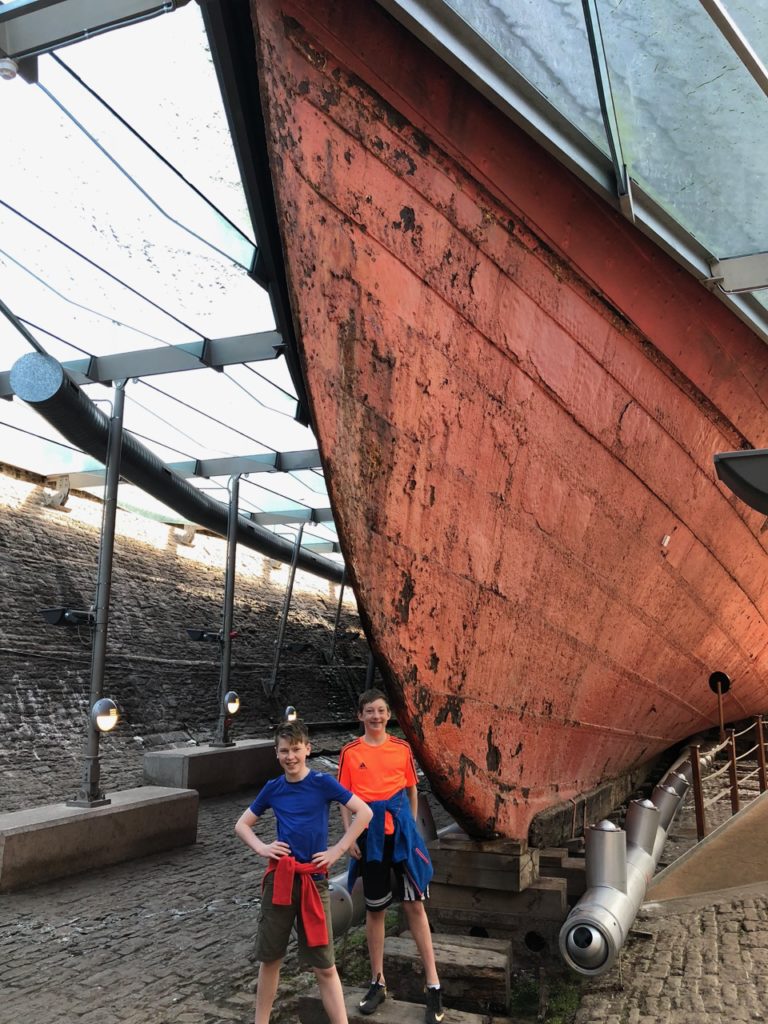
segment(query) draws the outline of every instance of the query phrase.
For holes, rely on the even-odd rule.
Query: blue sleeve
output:
[[[336,801],[345,806],[353,796],[352,792],[341,785],[333,776],[323,773],[323,791],[325,796],[328,801]]]
[[[256,816],[261,817],[265,810],[271,808],[271,800],[272,782],[270,780],[263,786],[248,809]]]

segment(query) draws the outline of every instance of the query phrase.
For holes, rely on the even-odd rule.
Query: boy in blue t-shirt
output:
[[[256,954],[261,963],[256,996],[255,1024],[268,1024],[279,981],[280,970],[294,922],[297,926],[300,963],[313,967],[324,1007],[331,1024],[348,1024],[342,988],[335,965],[327,879],[328,869],[348,850],[368,824],[373,814],[367,804],[325,773],[311,771],[306,763],[311,747],[306,726],[299,721],[280,724],[275,733],[276,755],[284,774],[268,782],[234,826],[236,835],[260,856],[270,860],[263,884]],[[335,800],[355,815],[341,839],[327,849],[329,806]],[[263,812],[271,807],[277,821],[277,838],[267,845],[252,831]]]

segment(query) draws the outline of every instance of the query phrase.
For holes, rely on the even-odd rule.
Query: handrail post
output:
[[[735,729],[728,729],[729,756],[730,762],[729,767],[732,814],[736,814],[739,810],[739,802],[738,783],[736,753],[736,744]]]
[[[690,750],[690,759],[692,771],[692,782],[695,812],[697,832],[697,841],[701,841],[706,836],[705,808],[704,810],[701,774],[700,757],[700,749],[699,745],[691,745]]]
[[[761,793],[765,792],[767,787],[766,776],[766,761],[763,728],[763,719],[762,715],[758,715],[755,720],[758,750],[758,761],[759,769],[758,773],[759,783],[759,789]]]

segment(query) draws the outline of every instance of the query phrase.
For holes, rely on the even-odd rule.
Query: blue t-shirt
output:
[[[312,770],[303,780],[293,783],[287,781],[284,775],[267,782],[250,806],[251,812],[259,818],[269,808],[273,809],[277,822],[277,839],[287,844],[293,857],[300,862],[306,863],[311,862],[313,854],[323,851],[328,847],[329,804],[335,800],[345,806],[354,795],[328,774]]]

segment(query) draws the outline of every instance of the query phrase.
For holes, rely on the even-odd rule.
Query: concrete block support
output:
[[[62,802],[0,815],[0,892],[13,890],[196,842],[198,795],[193,791],[149,786],[109,794],[111,804],[89,809],[70,807]]]
[[[270,739],[249,740],[240,740],[232,747],[214,747],[206,745],[153,752],[144,755],[144,779],[146,784],[194,789],[202,796],[211,796],[235,791],[246,786],[259,788],[267,781],[281,773],[275,754],[274,742]]]

